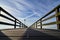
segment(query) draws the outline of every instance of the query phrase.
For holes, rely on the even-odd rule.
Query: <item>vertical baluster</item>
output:
[[[23,27],[23,22],[22,24],[22,29]]]
[[[19,28],[22,28],[22,24],[21,22],[21,27]]]
[[[42,30],[42,18],[40,21],[40,26]]]
[[[37,27],[37,21],[36,23],[36,29]]]
[[[21,21],[19,24],[19,27],[21,27]]]
[[[14,30],[16,27],[16,19],[15,19]]]
[[[57,15],[56,18],[57,23],[59,20],[60,22],[60,15]],[[60,11],[58,7],[56,10],[56,14],[60,14],[59,13]],[[57,24],[57,29],[60,29],[60,24]]]

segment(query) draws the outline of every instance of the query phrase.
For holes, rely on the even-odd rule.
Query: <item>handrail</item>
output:
[[[33,25],[35,25],[36,24],[36,27],[37,27],[37,23],[40,23],[40,26],[42,30],[42,26],[44,26],[44,25],[53,25],[53,24],[56,24],[60,26],[60,18],[59,17],[60,17],[60,11],[59,11],[60,5],[57,6],[57,7],[54,8],[55,8],[42,17],[34,23],[30,27],[33,27]],[[58,19],[55,22],[45,23],[45,24],[42,24],[42,22],[49,20],[50,19],[55,17]],[[58,12],[55,14],[51,16],[49,16],[51,14],[55,11],[55,12]],[[48,15],[49,17],[47,17]],[[45,18],[46,16],[47,18]],[[43,19],[44,17],[45,19]],[[60,27],[58,29],[60,29]],[[43,20],[42,19],[43,19]],[[38,22],[39,21],[39,22]]]
[[[12,23],[7,23],[7,22],[0,22],[0,24],[3,24],[3,25],[11,25],[11,26],[14,26],[14,28],[16,28],[16,26],[18,26],[21,27],[21,25],[24,25],[24,26],[22,26],[22,27],[27,28],[28,27],[1,7],[0,7],[0,16],[13,22],[15,22],[13,25]],[[3,15],[3,14],[1,14],[1,11],[2,11],[9,16]],[[11,18],[7,17],[10,16]],[[19,25],[17,25],[17,22]],[[13,18],[13,19],[10,19]],[[13,19],[15,19],[13,20]]]
[[[1,14],[0,15],[0,16],[12,21],[15,22],[15,21],[8,17]]]
[[[0,24],[9,25],[14,26],[14,24],[12,24],[4,22],[0,22]],[[18,26],[20,25],[15,25]]]
[[[49,17],[44,19],[43,21],[42,19],[42,22],[50,19],[56,16],[54,15],[53,15]]]

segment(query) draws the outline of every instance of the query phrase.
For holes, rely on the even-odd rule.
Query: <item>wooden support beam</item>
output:
[[[19,24],[19,27],[21,27],[21,21]]]
[[[40,27],[42,30],[42,20],[40,20]]]
[[[22,22],[21,24],[21,29],[22,27]]]
[[[23,27],[23,22],[22,24],[22,29]]]
[[[15,21],[14,30],[16,27],[16,18]]]
[[[57,22],[60,21],[60,15],[58,15],[57,17],[56,15],[56,20]],[[56,10],[56,14],[59,14],[60,13],[60,9],[58,7]],[[57,24],[57,29],[60,29],[60,24]]]
[[[37,27],[37,21],[36,23],[36,29]]]
[[[35,27],[33,28],[36,28],[36,23],[34,23]]]

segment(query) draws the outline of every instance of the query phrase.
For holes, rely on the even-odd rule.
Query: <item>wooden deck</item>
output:
[[[3,30],[0,31],[0,40],[60,40],[60,30],[52,30],[48,29],[50,30],[46,29],[36,29],[28,28],[24,28],[22,29],[15,29]]]

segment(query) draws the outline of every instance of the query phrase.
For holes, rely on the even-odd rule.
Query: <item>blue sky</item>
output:
[[[10,13],[11,14],[24,23],[24,19],[26,19],[25,23],[28,27],[29,26],[39,19],[51,10],[55,7],[60,4],[60,0],[0,0],[0,6]]]

